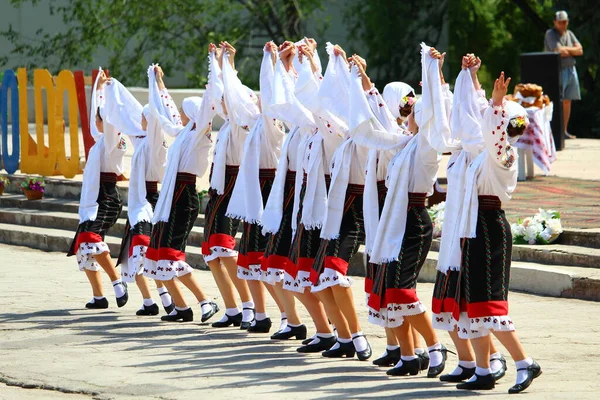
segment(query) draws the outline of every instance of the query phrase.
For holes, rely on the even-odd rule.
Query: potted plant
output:
[[[28,200],[38,200],[42,198],[45,190],[45,183],[43,179],[44,178],[26,177],[24,181],[20,185],[22,190],[26,196]]]
[[[4,191],[6,186],[9,184],[9,181],[7,177],[1,176],[0,177],[0,195],[2,195]]]

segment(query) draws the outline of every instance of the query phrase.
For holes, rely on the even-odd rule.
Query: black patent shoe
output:
[[[220,321],[214,322],[211,326],[215,328],[221,328],[228,327],[232,325],[236,327],[239,327],[242,323],[242,314],[241,312],[233,316],[225,315],[227,319],[226,320],[222,322]]]
[[[361,361],[365,361],[369,359],[372,355],[372,349],[370,345],[367,340],[367,349],[366,349],[362,351],[356,351],[357,358]],[[364,337],[364,335],[359,335],[354,338],[360,337]]]
[[[507,369],[507,363],[505,358],[504,358],[501,354],[499,358],[490,359],[490,363],[492,361],[500,361],[502,365],[501,369],[492,374],[496,382],[505,376]]]
[[[297,348],[297,352],[302,353],[315,353],[322,352],[330,349],[336,342],[336,337],[325,338],[317,336],[320,342],[316,344],[308,344]],[[314,337],[311,341],[315,339]]]
[[[302,341],[302,345],[307,345],[311,343],[316,337],[317,335],[310,337]]]
[[[254,325],[252,325],[248,328],[248,332],[257,333],[269,333],[270,330],[272,325],[272,322],[270,318],[266,318],[263,320],[259,320],[261,321],[256,320]]]
[[[423,352],[418,354],[416,354],[419,359],[420,363],[420,370],[423,371],[429,369],[430,359],[428,352],[423,351],[425,352]]]
[[[471,382],[467,382],[459,383],[456,387],[457,389],[468,390],[492,390],[495,386],[495,381],[492,374],[485,375],[481,376],[482,375],[473,374],[477,379]]]
[[[114,284],[113,286],[119,285],[119,284],[123,285],[125,293],[124,292],[123,296],[119,297],[116,298],[117,306],[120,308],[124,306],[125,306],[128,301],[128,292],[127,285],[125,282],[121,282],[121,283]]]
[[[356,352],[354,345],[352,342],[347,343],[343,343],[338,341],[336,341],[339,345],[339,347],[335,349],[330,349],[323,352],[321,356],[328,358],[342,358],[344,357],[349,358],[353,358]]]
[[[159,313],[159,309],[158,305],[154,303],[150,306],[143,305],[143,308],[138,310],[136,313],[137,316],[151,316],[158,315]]]
[[[175,310],[175,314],[171,314],[162,316],[161,319],[162,321],[173,322],[189,322],[193,321],[193,309],[189,308],[185,310]]]
[[[92,303],[92,301],[89,302],[84,306],[88,309],[107,309],[109,306],[108,300],[104,297],[101,299],[94,299]]]
[[[171,303],[171,304],[167,306],[163,306],[164,310],[165,310],[166,314],[170,314],[175,308],[175,307],[174,303]]]
[[[271,336],[271,339],[276,340],[287,340],[295,337],[296,340],[304,340],[307,335],[307,328],[304,324],[294,327],[287,325],[290,330],[286,332],[282,331],[278,331]],[[310,343],[311,339],[307,344]]]
[[[519,369],[516,371],[527,370],[527,377],[525,381],[521,383],[515,385],[508,390],[508,394],[516,394],[521,392],[527,389],[531,384],[533,380],[541,375],[542,371],[540,365],[533,359],[533,364],[526,368]]]
[[[402,365],[399,367],[395,367],[386,371],[386,374],[390,376],[404,376],[409,375],[413,376],[418,374],[420,371],[420,361],[418,357],[416,359],[408,361],[402,360]]]
[[[248,310],[252,311],[254,316],[253,317],[251,321],[242,321],[240,325],[240,330],[248,330],[255,319],[255,309],[253,308],[243,308],[243,310]]]
[[[468,368],[460,367],[462,371],[461,374],[457,375],[448,374],[440,376],[440,381],[444,382],[459,383],[467,380],[471,378],[475,373],[476,368]]]
[[[384,366],[386,367],[393,366],[399,362],[400,358],[400,348],[393,350],[386,350],[386,354],[381,357],[373,361],[372,363],[377,366]]]
[[[201,320],[201,322],[205,322],[214,316],[219,310],[219,306],[215,303],[211,301],[209,304],[211,308],[211,310],[205,313],[203,313]]]
[[[429,367],[427,377],[430,378],[435,378],[441,374],[445,368],[445,363],[447,359],[447,353],[449,352],[453,354],[455,354],[447,349],[443,344],[440,349],[436,349],[428,351],[431,352],[429,353],[438,351],[442,353],[443,359],[441,363],[437,366],[433,367],[431,366]]]

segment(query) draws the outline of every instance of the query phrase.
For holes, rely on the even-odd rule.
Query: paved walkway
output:
[[[211,399],[231,398],[294,399],[321,398],[340,399],[363,398],[450,398],[471,395],[422,376],[401,378],[386,377],[384,370],[356,360],[326,360],[317,355],[302,355],[295,352],[296,342],[272,342],[265,334],[250,335],[233,328],[217,330],[197,322],[182,324],[161,323],[155,318],[140,318],[133,315],[141,300],[138,292],[132,286],[130,303],[123,309],[111,308],[101,313],[82,309],[90,291],[83,274],[77,272],[75,260],[58,253],[46,253],[25,248],[0,245],[0,305],[0,399],[44,398],[57,399]],[[594,316],[600,314],[600,303],[544,297],[515,293],[511,295],[511,312],[526,348],[542,365],[544,373],[531,388],[528,399],[597,399],[600,386],[597,377],[600,366],[600,328]],[[354,288],[363,328],[378,356],[386,344],[382,330],[366,323],[362,280],[357,279]],[[514,365],[510,361],[508,374],[488,396],[504,398],[515,377]],[[196,270],[195,274],[209,296],[217,297],[218,292],[209,272]],[[429,307],[432,284],[420,284],[419,293]],[[112,291],[104,278],[109,300],[114,307]],[[440,333],[441,341],[451,347],[447,334]],[[455,365],[457,359],[450,354],[449,369]],[[269,312],[277,319],[278,315],[271,303]],[[19,387],[45,388],[50,390],[19,389]],[[301,311],[305,322],[309,321],[306,312]]]

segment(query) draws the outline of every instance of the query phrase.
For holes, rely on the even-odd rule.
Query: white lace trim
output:
[[[407,304],[403,304],[391,303],[387,305],[387,319],[395,319],[397,320],[406,316],[410,316],[422,314],[426,311],[426,307],[419,301],[413,303]]]
[[[157,280],[170,280],[176,277],[183,276],[192,272],[193,270],[189,264],[181,260],[176,261],[166,260],[161,260],[155,261],[146,259],[143,272],[144,276]]]
[[[432,325],[434,329],[443,330],[451,332],[458,326],[458,321],[455,320],[450,312],[444,312],[439,314],[435,313],[432,314]]]
[[[238,265],[237,274],[237,278],[245,280],[254,280],[258,281],[261,280],[262,273],[260,264],[252,264],[254,265],[249,265],[249,269]]]
[[[282,269],[272,268],[268,268],[267,271],[262,270],[261,279],[263,282],[273,285],[280,282],[284,280],[285,271]]]
[[[76,254],[76,258],[79,266],[79,270],[82,271],[85,269],[92,271],[98,271],[102,268],[96,261],[94,256],[107,252],[111,252],[108,246],[105,242],[82,242],[77,250]]]
[[[220,257],[237,257],[238,255],[238,251],[230,249],[225,247],[217,246],[212,246],[210,249],[210,254],[208,255],[204,255],[203,257],[206,263]]]
[[[283,284],[283,288],[286,290],[299,293],[303,293],[304,291],[304,287],[300,285],[299,281],[291,276],[288,272],[284,272]]]
[[[351,287],[353,280],[337,271],[330,268],[325,268],[322,274],[321,273],[317,282],[312,288],[312,292],[317,292],[333,286],[339,285],[342,287]]]
[[[507,332],[516,330],[514,324],[509,316],[492,316],[469,318],[466,313],[461,313],[461,314],[458,324],[458,331],[459,337],[466,339],[470,339],[487,336],[492,331],[503,331]]]
[[[121,273],[123,281],[128,283],[135,282],[136,276],[143,273],[143,269],[147,247],[143,245],[135,245],[132,250],[132,254],[125,262],[121,263]]]

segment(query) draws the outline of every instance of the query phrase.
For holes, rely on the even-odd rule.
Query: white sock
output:
[[[233,316],[238,315],[240,312],[239,308],[235,307],[236,308],[227,308],[224,315],[223,316],[219,321],[220,322],[226,322],[228,319],[228,315],[229,317]]]
[[[432,351],[437,349],[438,350],[442,348],[441,343],[437,343],[432,346],[428,347],[428,350],[430,358],[430,367],[436,367],[440,365],[443,361],[443,357],[442,352],[438,351]]]
[[[210,300],[205,300],[201,302],[200,303],[202,315],[212,311],[212,308]]]
[[[522,383],[526,380],[528,375],[528,371],[525,369],[533,364],[533,360],[530,358],[526,358],[526,359],[519,361],[515,361],[515,366],[517,370],[517,375],[516,382],[517,384]],[[520,371],[519,370],[519,369],[524,369]]]
[[[96,300],[101,300],[105,298],[104,296],[93,296],[92,300],[89,302],[94,303],[95,301]]]
[[[396,345],[386,345],[386,350],[388,351],[392,351],[396,350],[400,348],[400,346]]]
[[[466,382],[473,382],[477,379],[477,375],[479,376],[483,376],[490,375],[492,372],[490,368],[484,368],[476,367],[475,375],[474,375]]]
[[[422,354],[425,353],[425,350],[421,348],[415,348],[414,351],[416,355]]]
[[[255,318],[257,321],[261,321],[264,320],[269,317],[268,316],[267,313],[257,313],[255,314]]]
[[[502,356],[500,352],[498,352],[490,355],[490,367],[493,373],[495,373],[502,369],[502,364],[500,360],[499,360],[501,356]]]
[[[460,375],[464,370],[465,369],[469,368],[473,368],[477,367],[475,361],[459,361],[458,366],[449,374],[452,375]]]
[[[353,333],[352,336],[352,341],[357,352],[365,351],[368,347],[368,343],[362,331],[358,331],[360,332]]]
[[[323,339],[335,337],[332,333],[319,333],[317,332],[311,339],[313,340],[308,344],[313,345],[315,345],[319,343],[320,343],[321,339]]]
[[[163,307],[167,307],[172,304],[172,299],[165,286],[157,288]]]
[[[115,295],[117,298],[122,297],[125,293],[125,288],[123,284],[121,279],[120,278],[112,282],[113,287],[115,294]]]
[[[178,311],[185,311],[190,309],[190,307],[179,307],[175,306],[175,310]]]
[[[287,317],[285,317],[285,313],[282,313],[281,322],[280,321],[279,331],[283,331],[288,328],[289,325]],[[300,325],[298,325],[293,326],[296,327]],[[288,332],[289,332],[289,330],[285,331]]]
[[[254,311],[251,309],[254,309],[255,305],[253,301],[249,301],[247,302],[243,302],[242,305],[243,310],[242,311],[242,322],[250,322],[255,319],[254,316]]]
[[[172,309],[174,310],[170,312],[169,315],[172,316],[177,314],[177,310],[176,309]]]
[[[155,304],[152,298],[148,299],[143,299],[143,305],[147,307],[152,306],[154,304]]]
[[[352,339],[338,338],[337,339],[335,343],[329,350],[335,350],[341,347],[340,344],[341,343],[348,343],[352,342]]]

